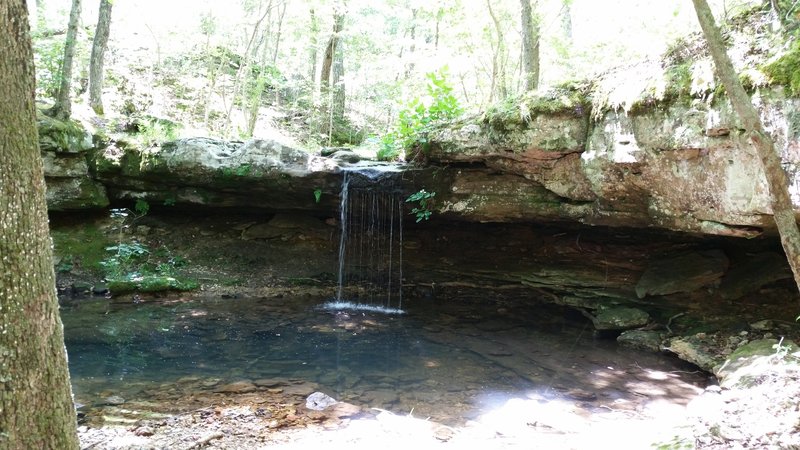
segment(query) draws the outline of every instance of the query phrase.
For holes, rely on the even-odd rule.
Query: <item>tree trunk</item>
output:
[[[323,89],[328,88],[331,83],[332,69],[334,58],[339,42],[339,36],[342,30],[344,22],[344,15],[340,12],[336,12],[334,16],[334,22],[333,31],[330,37],[324,54],[322,67],[320,77],[320,84]]]
[[[715,64],[717,73],[725,88],[733,106],[749,139],[752,141],[761,161],[771,196],[771,205],[783,248],[793,272],[796,283],[800,290],[800,231],[797,226],[796,219],[788,188],[788,179],[781,165],[781,159],[770,136],[765,132],[758,113],[741,83],[724,46],[723,38],[715,23],[714,18],[706,0],[693,0],[699,22],[708,43],[709,49]]]
[[[0,448],[11,450],[44,449],[78,449],[75,409],[72,400],[63,334],[56,297],[51,245],[48,227],[43,170],[38,141],[34,95],[34,67],[25,0],[4,0],[0,5],[0,78],[0,158],[0,232],[0,373]]]
[[[487,0],[487,8],[495,27],[496,37],[496,43],[493,44],[492,75],[489,104],[496,98],[501,101],[507,98],[508,94],[506,86],[505,57],[505,44],[503,31],[503,27],[493,10],[491,0]]]
[[[522,44],[522,50],[523,92],[534,90],[538,87],[540,67],[539,60],[539,32],[538,21],[534,16],[535,11],[530,2],[532,0],[520,0],[521,10]]]
[[[93,44],[90,61],[89,86],[89,104],[98,115],[103,115],[102,93],[104,74],[103,70],[104,62],[104,55],[109,37],[110,29],[112,4],[111,0],[100,0],[98,19]]]
[[[317,63],[319,25],[314,8],[310,8],[310,19],[311,23],[310,32],[310,48],[309,57],[311,65],[310,72],[310,78],[312,85],[316,79]]]
[[[410,39],[409,51],[408,52],[409,61],[406,65],[404,73],[404,79],[407,80],[409,79],[414,69],[415,65],[414,59],[414,55],[416,48],[416,26],[418,11],[416,8],[412,8],[411,13],[412,11],[411,23],[409,31]]]
[[[572,23],[571,14],[571,6],[572,0],[565,0],[559,13],[561,22],[562,35],[566,42],[570,44],[572,43],[573,35]]]
[[[272,64],[274,67],[277,63],[277,60],[279,52],[279,47],[281,40],[281,36],[282,26],[287,7],[287,3],[283,3],[281,11],[278,20],[275,41],[275,46],[272,60]]]
[[[328,134],[328,141],[330,146],[335,126],[344,115],[344,106],[345,100],[343,78],[343,58],[340,35],[343,29],[345,17],[343,11],[335,11],[333,31],[325,50],[320,77],[320,84],[324,107],[323,112],[327,118],[326,125],[319,130]]]
[[[50,110],[50,114],[57,118],[64,119],[68,118],[71,114],[71,101],[70,96],[72,76],[73,60],[74,56],[81,11],[81,0],[72,0],[72,5],[69,19],[62,66],[60,76],[61,76],[60,85],[53,108]]]

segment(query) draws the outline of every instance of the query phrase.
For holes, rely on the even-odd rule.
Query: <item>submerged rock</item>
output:
[[[245,380],[230,383],[214,389],[214,392],[218,393],[239,394],[247,393],[256,391],[257,389],[256,385],[249,381]]]

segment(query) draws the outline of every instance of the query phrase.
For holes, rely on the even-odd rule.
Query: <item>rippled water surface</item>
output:
[[[582,318],[563,310],[517,301],[466,300],[458,302],[406,301],[404,315],[322,308],[326,300],[184,298],[137,304],[104,299],[67,302],[61,308],[76,400],[87,405],[99,405],[113,395],[129,400],[145,395],[150,387],[164,387],[188,379],[197,380],[200,387],[245,380],[281,380],[309,391],[318,390],[354,404],[434,419],[447,424],[460,424],[516,399],[568,402],[587,414],[624,410],[642,411],[655,401],[683,404],[696,394],[705,377],[671,358],[618,348],[615,342],[595,339],[590,325]]]

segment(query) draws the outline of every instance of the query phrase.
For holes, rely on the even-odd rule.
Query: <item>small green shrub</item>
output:
[[[431,200],[436,194],[435,192],[428,192],[424,189],[421,190],[409,196],[405,201],[410,203],[417,202],[418,205],[412,209],[411,214],[415,215],[417,224],[423,220],[429,220],[433,212],[429,208]]]
[[[111,292],[115,294],[133,291],[152,292],[167,290],[188,290],[195,289],[199,284],[195,281],[184,277],[179,269],[187,265],[186,259],[172,254],[166,246],[153,250],[136,240],[126,238],[124,231],[136,220],[144,216],[149,210],[149,204],[143,200],[138,200],[135,206],[136,214],[126,209],[114,209],[111,216],[115,221],[119,232],[116,244],[105,247],[107,255],[100,263],[106,281]]]
[[[381,138],[381,147],[378,152],[377,156],[379,160],[392,160],[397,158],[415,145],[421,145],[425,147],[427,143],[427,135],[432,129],[433,124],[439,121],[455,119],[463,113],[451,86],[446,79],[446,70],[442,69],[438,73],[434,72],[426,74],[428,80],[426,88],[427,94],[424,98],[417,97],[410,100],[399,112],[397,121],[390,131]]]

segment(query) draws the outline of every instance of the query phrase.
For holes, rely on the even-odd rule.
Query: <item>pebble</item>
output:
[[[145,426],[141,426],[134,429],[133,433],[137,436],[152,436],[154,433],[153,429],[149,427]]]

